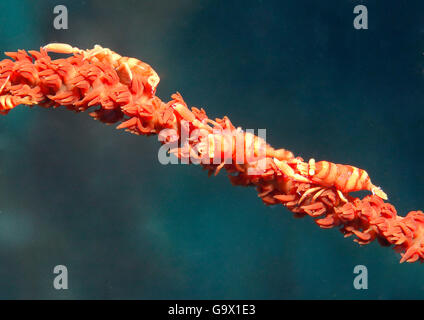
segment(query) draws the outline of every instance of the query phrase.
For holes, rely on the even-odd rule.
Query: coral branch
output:
[[[148,64],[133,58],[123,57],[108,49],[97,46],[90,50],[82,50],[63,44],[51,44],[37,51],[20,51],[5,53],[11,58],[0,61],[0,113],[5,114],[18,105],[53,107],[63,106],[77,113],[98,105],[98,109],[89,113],[95,119],[108,124],[121,122],[117,127],[139,135],[158,134],[162,144],[176,146],[168,150],[178,158],[189,163],[199,163],[212,174],[225,168],[233,185],[256,187],[259,196],[266,205],[281,204],[298,216],[310,215],[321,228],[339,227],[345,236],[354,235],[358,244],[366,244],[376,239],[383,245],[392,245],[402,256],[401,262],[424,261],[424,212],[412,211],[404,217],[398,216],[393,205],[383,201],[386,197],[385,193],[373,184],[364,170],[350,166],[335,164],[326,161],[316,162],[312,158],[308,163],[284,149],[274,149],[261,138],[234,126],[227,117],[213,120],[209,119],[204,110],[187,106],[180,94],[174,94],[171,101],[165,103],[154,94],[160,78]],[[369,189],[373,194],[362,199],[351,197],[348,192]],[[71,55],[67,57],[54,60],[49,56],[48,50]]]

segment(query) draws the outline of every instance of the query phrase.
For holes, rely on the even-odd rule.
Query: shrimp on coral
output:
[[[73,47],[68,44],[60,43],[50,43],[42,48],[47,52],[51,52],[67,54],[79,54],[83,55],[84,59],[91,62],[98,61],[112,65],[120,78],[120,82],[127,85],[131,83],[134,78],[134,74],[141,74],[148,80],[143,84],[149,87],[151,94],[153,95],[160,80],[160,79],[156,72],[146,63],[131,57],[124,57],[113,51],[108,48],[104,48],[99,45],[95,45],[93,49],[83,50],[76,47]]]
[[[310,159],[308,163],[303,162],[299,157],[288,161],[281,161],[274,159],[277,166],[285,175],[297,181],[316,184],[320,186],[307,191],[311,192],[321,192],[327,188],[334,187],[342,201],[348,202],[344,194],[356,191],[367,190],[387,201],[388,198],[386,194],[381,188],[376,186],[372,183],[368,174],[365,170],[349,165],[337,164],[326,161],[315,162],[315,159]]]
[[[376,239],[386,245],[391,244],[402,256],[401,262],[424,261],[424,212],[412,211],[403,217],[398,215],[393,205],[383,201],[387,196],[381,189],[372,183],[367,171],[352,166],[311,159],[307,162],[285,149],[275,149],[259,137],[233,125],[228,117],[211,120],[203,109],[189,108],[180,94],[174,94],[169,102],[164,102],[154,94],[160,78],[148,64],[134,58],[124,57],[109,49],[97,46],[87,51],[65,44],[51,43],[37,51],[21,51],[5,53],[11,58],[0,61],[0,114],[5,114],[20,104],[55,108],[61,106],[78,113],[96,105],[98,109],[88,114],[105,124],[119,123],[116,129],[124,129],[138,135],[162,135],[166,131],[173,131],[172,140],[178,142],[181,146],[168,151],[182,160],[189,156],[197,160],[186,163],[197,163],[201,162],[203,168],[216,174],[222,169],[227,170],[232,185],[256,187],[259,196],[266,205],[283,205],[297,217],[310,215],[321,228],[339,227],[345,236],[356,235],[358,244],[366,244]],[[368,190],[374,193],[361,199],[350,196],[350,191]],[[66,58],[52,59],[47,52],[71,54]],[[159,139],[163,144],[168,139]],[[188,138],[183,140],[183,132]],[[220,161],[214,162],[216,155]],[[243,148],[239,149],[239,141]]]

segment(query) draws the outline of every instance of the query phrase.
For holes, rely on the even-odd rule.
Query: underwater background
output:
[[[282,206],[266,207],[257,196],[255,190],[231,186],[224,172],[210,179],[198,166],[159,164],[157,137],[138,137],[94,121],[85,113],[71,113],[63,108],[53,109],[19,107],[0,119],[0,299],[424,299],[424,267],[419,263],[399,264],[400,255],[375,243],[362,247],[342,236],[338,230],[321,230],[310,218],[296,219]],[[84,49],[99,44],[126,56],[136,57],[150,64],[162,78],[156,94],[166,102],[175,90],[181,93],[189,105],[203,107],[211,118],[228,115],[235,125],[250,129],[267,128],[267,142],[276,147],[284,147],[303,157],[349,164],[366,169],[375,184],[382,186],[401,216],[412,210],[424,209],[423,141],[424,137],[424,2],[420,1],[258,1],[171,0],[149,1],[59,1],[2,0],[0,4],[0,50],[35,49],[50,42],[65,42]],[[68,30],[55,30],[53,7],[66,4],[69,15]],[[360,3],[368,7],[368,30],[355,30],[353,8]],[[68,267],[68,290],[55,290],[53,269],[57,264]],[[354,290],[355,265],[365,265],[368,269],[368,290]]]

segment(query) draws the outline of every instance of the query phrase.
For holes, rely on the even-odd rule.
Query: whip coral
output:
[[[212,174],[216,174],[222,169],[226,170],[233,185],[254,186],[263,202],[268,205],[282,204],[296,216],[310,215],[321,228],[339,227],[345,236],[353,235],[359,244],[366,244],[376,239],[383,245],[391,245],[402,255],[401,262],[424,261],[424,213],[420,211],[409,212],[405,217],[398,216],[395,207],[386,201],[387,195],[372,183],[366,171],[347,165],[341,165],[325,161],[315,162],[314,158],[306,162],[286,149],[274,149],[260,137],[234,126],[227,116],[220,119],[210,120],[204,110],[187,106],[180,94],[174,94],[169,102],[164,102],[154,94],[160,78],[149,65],[134,58],[123,57],[108,49],[97,46],[90,50],[83,50],[64,44],[50,44],[37,51],[19,51],[5,53],[11,58],[0,61],[0,113],[5,114],[18,105],[37,105],[48,108],[63,107],[78,112],[97,106],[97,110],[88,113],[95,119],[108,124],[120,123],[117,128],[126,130],[138,135],[159,135],[159,140],[179,159],[188,163],[199,163]],[[350,196],[349,191],[368,190],[373,193],[362,199]],[[48,55],[50,51],[69,54],[66,58],[53,59]]]

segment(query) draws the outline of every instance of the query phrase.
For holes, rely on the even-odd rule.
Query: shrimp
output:
[[[365,190],[371,191],[372,193],[385,200],[388,199],[387,195],[381,188],[376,186],[372,183],[368,173],[364,170],[353,166],[333,163],[332,162],[324,161],[315,162],[315,159],[310,159],[308,163],[303,162],[301,159],[297,158],[287,161],[280,161],[274,157],[274,161],[279,169],[287,176],[297,181],[301,182],[317,184],[323,188],[329,188],[334,187],[343,201],[348,202],[344,195],[350,192]],[[320,188],[313,191],[320,191]]]
[[[47,52],[51,52],[67,54],[81,54],[84,60],[104,62],[113,66],[117,73],[122,83],[126,85],[130,85],[134,77],[134,73],[140,74],[147,79],[143,84],[148,90],[151,95],[154,95],[157,86],[160,80],[158,75],[150,65],[135,58],[129,57],[124,57],[113,51],[107,48],[104,48],[99,45],[95,45],[93,49],[84,50],[62,43],[50,43],[42,48]]]

